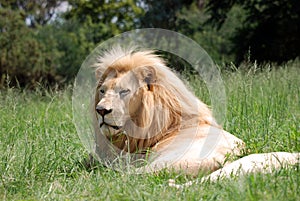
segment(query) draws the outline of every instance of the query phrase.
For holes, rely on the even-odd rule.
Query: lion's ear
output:
[[[96,69],[95,74],[96,80],[98,80],[102,77],[103,73],[100,69]]]
[[[139,80],[140,80],[146,84],[147,84],[148,90],[153,91],[153,85],[156,81],[156,71],[154,67],[150,66],[145,66],[143,67],[138,67],[138,68],[134,70]]]

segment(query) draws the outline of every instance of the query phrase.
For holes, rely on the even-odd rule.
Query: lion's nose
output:
[[[97,106],[96,109],[96,110],[98,113],[99,114],[102,116],[106,116],[104,115],[108,114],[112,112],[112,109],[107,109],[101,106]]]

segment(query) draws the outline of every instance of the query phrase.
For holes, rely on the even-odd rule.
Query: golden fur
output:
[[[134,76],[141,80],[147,77],[147,73],[152,75],[150,83],[142,83],[130,101],[129,108],[131,120],[140,127],[144,127],[151,122],[151,126],[147,129],[147,133],[151,135],[151,133],[156,132],[153,137],[137,136],[133,134],[127,136],[123,135],[113,136],[113,144],[121,149],[128,149],[125,144],[126,139],[130,141],[130,152],[135,152],[139,149],[148,148],[153,146],[158,142],[169,136],[173,135],[181,129],[190,125],[196,119],[196,124],[205,124],[217,126],[212,117],[210,111],[206,105],[194,97],[185,87],[179,78],[166,67],[164,61],[150,51],[138,52],[131,52],[133,51],[123,52],[120,48],[108,53],[98,61],[96,73],[99,79],[95,97],[95,108],[99,102],[99,89],[110,74],[114,74],[112,78],[120,77],[129,72],[134,72]],[[163,106],[163,113],[159,115],[158,113],[150,115],[151,111],[156,106]],[[126,133],[137,133],[137,130],[133,128],[129,125],[125,125]],[[173,81],[167,80],[164,77],[169,77],[172,74]],[[143,100],[142,104],[137,101]],[[139,108],[132,109],[138,105]],[[132,135],[136,136],[136,138],[131,137]],[[115,85],[115,82],[109,85]],[[118,58],[112,60],[110,58]]]
[[[97,87],[95,93],[93,113],[95,136],[95,153],[101,160],[106,159],[111,161],[124,153],[138,154],[143,157],[146,152],[150,153],[149,164],[145,169],[138,171],[155,171],[165,167],[195,175],[200,171],[205,170],[211,171],[219,168],[226,163],[227,154],[238,155],[242,147],[244,141],[221,129],[212,116],[210,109],[206,105],[193,95],[175,73],[170,70],[162,59],[151,51],[124,50],[118,47],[103,54],[95,65],[96,67]]]

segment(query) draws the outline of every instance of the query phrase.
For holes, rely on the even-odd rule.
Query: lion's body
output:
[[[240,149],[243,142],[239,139],[227,132],[218,128],[207,125],[201,125],[201,126],[184,129],[182,130],[174,136],[163,141],[157,144],[157,146],[153,148],[154,153],[154,157],[150,159],[151,163],[146,168],[141,171],[155,171],[167,167],[177,172],[181,172],[192,175],[196,175],[200,172],[209,172],[218,169],[227,162],[226,160],[228,155],[236,155],[240,154]]]
[[[93,112],[96,143],[95,154],[100,157],[112,161],[120,155],[125,154],[135,154],[142,158],[146,157],[149,162],[146,168],[138,170],[143,171],[155,171],[165,167],[195,175],[200,171],[213,171],[225,164],[229,155],[238,155],[243,147],[243,141],[221,129],[214,119],[208,107],[191,93],[180,79],[167,67],[162,59],[150,51],[125,51],[117,47],[99,58],[96,73],[98,81]]]

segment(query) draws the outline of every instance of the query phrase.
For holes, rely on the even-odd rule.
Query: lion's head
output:
[[[185,86],[183,82],[166,66],[163,60],[151,51],[125,51],[120,48],[116,48],[107,53],[98,60],[96,73],[98,81],[96,91],[94,108],[97,125],[100,129],[101,134],[111,141],[112,144],[122,150],[127,150],[133,152],[150,148],[162,140],[176,134],[181,128],[201,124],[205,124],[216,125],[207,106],[196,98]]]

